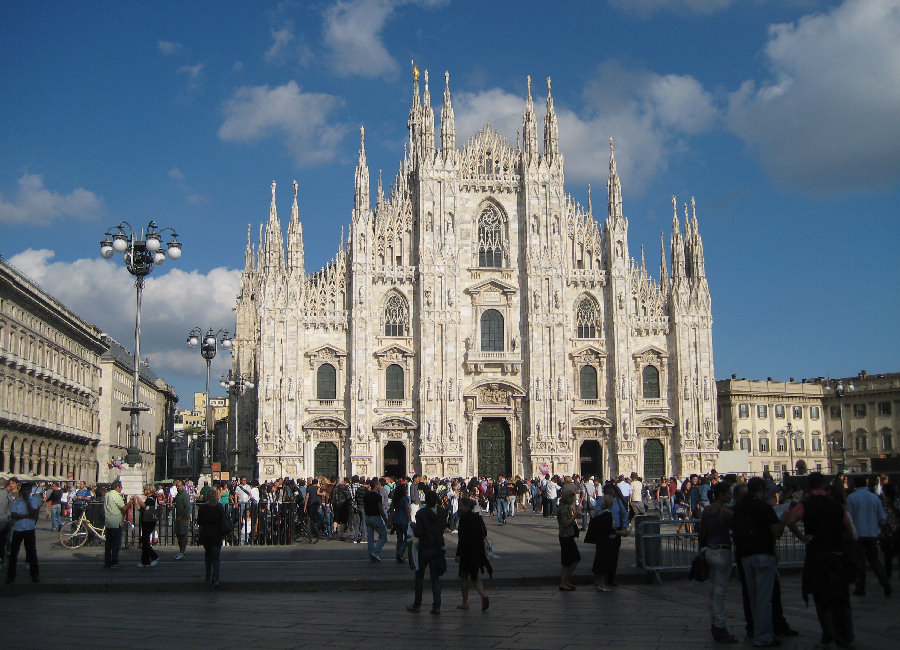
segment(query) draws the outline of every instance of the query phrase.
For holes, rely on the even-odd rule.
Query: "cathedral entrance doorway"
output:
[[[588,477],[593,476],[602,482],[602,449],[598,440],[586,440],[581,444],[579,453],[580,459],[580,473],[582,477]]]
[[[488,477],[496,477],[501,474],[505,476],[510,476],[512,468],[510,430],[508,421],[504,418],[483,418],[479,423],[477,435],[478,475]]]
[[[666,476],[665,459],[665,452],[663,443],[658,439],[648,439],[644,441],[643,454],[643,476],[646,481]]]
[[[406,475],[406,447],[402,442],[396,441],[391,441],[386,444],[384,448],[384,475],[397,479]]]
[[[319,442],[314,449],[314,475],[317,477],[323,476],[331,478],[339,476],[338,469],[338,448],[333,442]]]

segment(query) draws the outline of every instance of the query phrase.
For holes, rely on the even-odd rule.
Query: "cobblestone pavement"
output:
[[[191,548],[185,561],[172,561],[172,547],[158,548],[162,562],[154,569],[136,569],[139,552],[132,548],[121,553],[123,569],[103,571],[101,546],[69,551],[59,546],[43,521],[38,532],[42,583],[31,584],[21,556],[17,584],[0,587],[0,619],[5,638],[24,649],[92,645],[114,645],[134,648],[229,647],[386,646],[390,648],[467,646],[475,648],[580,648],[614,645],[642,648],[712,647],[706,603],[706,586],[686,581],[683,573],[665,576],[662,585],[647,584],[645,573],[634,567],[633,545],[623,545],[618,588],[611,593],[596,593],[589,582],[591,554],[582,543],[583,560],[576,575],[581,581],[575,593],[558,592],[558,552],[555,521],[527,514],[502,527],[486,517],[489,533],[497,550],[495,578],[484,582],[491,598],[490,610],[481,613],[476,594],[468,611],[455,609],[461,598],[453,562],[444,581],[442,615],[430,615],[431,593],[427,579],[422,613],[410,614],[404,606],[412,602],[412,573],[393,561],[393,537],[383,551],[384,564],[368,562],[365,545],[324,541],[312,546],[223,548],[222,587],[216,592],[203,584],[202,550]],[[891,648],[900,634],[900,600],[887,599],[871,588],[868,597],[853,599],[858,648]],[[799,572],[782,573],[783,600],[788,619],[801,635],[783,639],[784,648],[811,648],[820,638],[814,610],[801,600]],[[731,631],[738,637],[743,631],[739,586],[735,579],[730,585],[727,606]],[[447,534],[448,555],[452,558],[456,537]]]

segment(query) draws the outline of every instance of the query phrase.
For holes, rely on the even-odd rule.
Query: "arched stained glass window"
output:
[[[597,370],[592,366],[586,365],[581,367],[580,372],[580,396],[582,400],[594,400],[598,399],[597,380]]]
[[[481,350],[484,352],[496,351],[494,352],[504,351],[504,323],[502,314],[498,311],[493,309],[489,309],[484,312],[481,317]]]
[[[478,250],[479,258],[478,263],[479,267],[499,268],[503,265],[502,242],[502,221],[499,213],[493,206],[489,206],[484,209],[479,218],[478,225]]]
[[[406,336],[409,330],[408,326],[409,322],[409,312],[407,304],[403,297],[395,293],[389,296],[386,303],[384,314],[384,319],[385,325],[384,330],[385,336]]]
[[[333,365],[325,363],[319,366],[317,373],[317,399],[322,400],[332,400],[336,399],[336,371]]]
[[[643,397],[646,399],[659,399],[660,395],[659,376],[659,371],[654,365],[647,365],[642,372],[642,379]]]
[[[404,399],[404,372],[402,366],[395,364],[391,364],[386,370],[386,391],[385,398],[388,400],[400,400]]]
[[[599,310],[597,304],[589,298],[584,298],[579,302],[576,314],[577,338],[592,339],[597,337],[599,314]]]

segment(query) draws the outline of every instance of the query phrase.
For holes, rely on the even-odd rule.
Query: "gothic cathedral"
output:
[[[514,147],[488,125],[458,149],[447,74],[440,119],[439,150],[426,70],[421,95],[417,70],[409,119],[409,147],[387,197],[379,175],[373,209],[362,128],[351,226],[334,259],[316,273],[306,273],[296,182],[285,250],[273,183],[269,218],[255,248],[249,232],[237,308],[234,371],[252,376],[257,386],[243,395],[238,406],[242,470],[268,480],[279,476],[412,475],[436,476],[582,474],[608,478],[634,470],[649,479],[713,468],[718,449],[710,299],[694,202],[684,208],[683,233],[675,199],[669,263],[662,243],[659,281],[628,255],[628,229],[611,141],[608,181],[608,213],[602,226],[594,219],[590,198],[585,208],[566,194],[557,123],[549,81],[541,151],[529,77],[521,141]]]

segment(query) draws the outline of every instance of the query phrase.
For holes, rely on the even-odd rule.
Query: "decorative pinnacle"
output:
[[[411,60],[411,63],[413,75],[413,79],[415,83],[418,83],[419,79],[419,71],[416,65],[415,64],[414,60]]]

